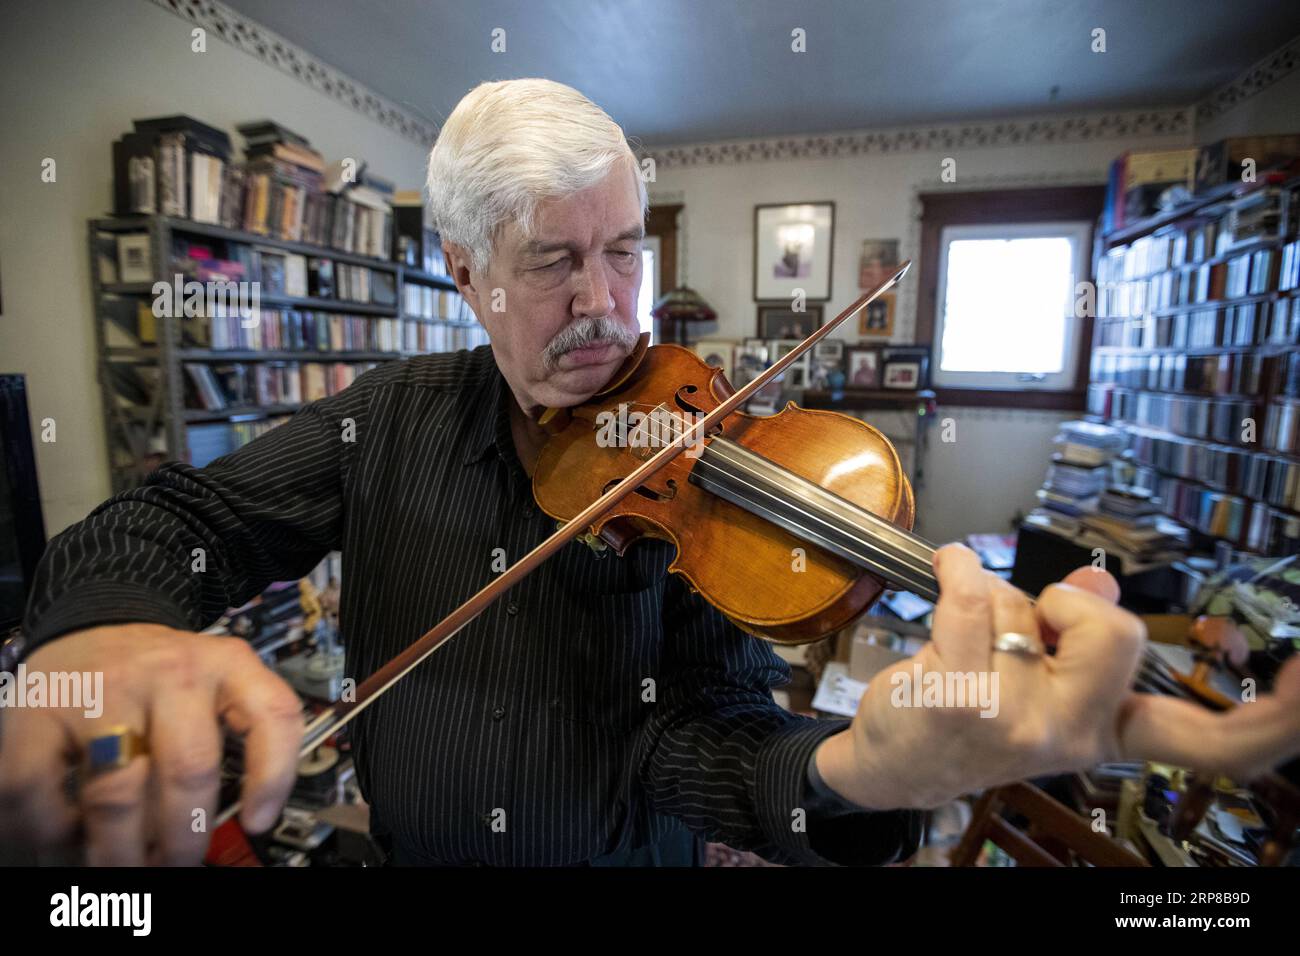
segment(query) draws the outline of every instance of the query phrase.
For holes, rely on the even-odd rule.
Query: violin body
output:
[[[880,578],[691,482],[691,474],[704,448],[689,444],[686,450],[591,527],[591,532],[620,555],[642,536],[670,540],[678,550],[670,570],[746,632],[778,643],[799,644],[817,640],[849,624],[869,608],[886,586]],[[542,422],[553,433],[541,453],[532,480],[538,507],[556,519],[568,521],[662,447],[653,424],[681,419],[690,425],[735,392],[722,373],[679,345],[659,345],[638,352],[611,386],[579,407],[550,411]],[[913,494],[894,447],[878,430],[856,418],[834,412],[802,409],[792,403],[770,417],[733,413],[706,441],[722,437],[904,529],[911,529],[914,517]],[[629,422],[616,442],[597,440],[610,435],[610,422]]]

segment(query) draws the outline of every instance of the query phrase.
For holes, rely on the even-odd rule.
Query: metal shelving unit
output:
[[[180,235],[247,244],[393,273],[396,294],[393,306],[317,297],[261,296],[262,307],[342,312],[351,315],[432,322],[459,328],[475,326],[476,322],[408,317],[401,312],[406,282],[452,291],[457,287],[450,278],[407,267],[397,262],[171,217],[154,215],[91,219],[87,225],[98,376],[110,459],[110,477],[114,493],[136,485],[162,460],[189,460],[188,428],[191,424],[253,421],[293,413],[298,405],[241,406],[218,410],[186,409],[182,362],[364,362],[399,361],[414,354],[407,351],[217,350],[185,346],[177,319],[157,319],[155,344],[140,344],[137,330],[122,321],[129,302],[151,298],[155,282],[172,282],[173,236]],[[102,283],[99,261],[102,236],[147,232],[153,275],[151,281]],[[135,374],[148,368],[153,387],[148,402],[129,402],[115,386],[115,366],[131,366]]]

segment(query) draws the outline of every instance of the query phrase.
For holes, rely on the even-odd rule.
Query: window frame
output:
[[[947,271],[950,244],[955,241],[992,239],[1066,238],[1074,241],[1068,302],[1073,302],[1075,285],[1091,276],[1092,223],[1085,220],[1063,220],[1052,222],[1004,223],[972,223],[947,225],[941,229],[931,381],[937,387],[989,390],[1068,391],[1075,386],[1079,352],[1085,345],[1080,340],[1080,319],[1069,309],[1062,317],[1065,322],[1064,353],[1061,372],[1043,374],[1041,379],[1028,378],[1026,373],[963,371],[945,371],[941,364],[943,336],[946,323]]]
[[[1063,221],[1098,221],[1104,202],[1105,184],[1093,185],[922,192],[916,194],[922,210],[915,334],[916,344],[931,348],[932,366],[935,361],[935,325],[942,229],[948,225],[1036,223]],[[1068,390],[934,387],[938,404],[952,406],[1003,407],[1084,412],[1094,319],[1087,315],[1077,329],[1079,348],[1073,384]],[[1092,281],[1094,257],[1089,250],[1087,276],[1080,278]]]

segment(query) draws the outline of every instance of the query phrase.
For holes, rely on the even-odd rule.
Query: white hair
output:
[[[464,96],[443,125],[429,157],[427,187],[433,219],[442,239],[469,250],[474,271],[485,272],[499,228],[511,220],[517,221],[526,236],[531,234],[535,209],[543,199],[563,197],[599,183],[621,162],[629,163],[637,185],[643,218],[648,204],[646,189],[633,153],[621,128],[598,106],[572,87],[544,79],[520,79],[482,83]]]

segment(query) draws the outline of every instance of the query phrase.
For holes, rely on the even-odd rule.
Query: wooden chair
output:
[[[1120,845],[1107,834],[1095,832],[1087,821],[1045,792],[1029,783],[1021,782],[987,791],[976,803],[971,823],[951,855],[950,866],[973,866],[986,839],[991,841],[1023,866],[1061,867],[1071,865],[1077,857],[1096,866],[1144,867],[1149,865],[1142,857]],[[1014,811],[1030,821],[1026,831],[1019,830],[1001,816],[1003,807]]]

